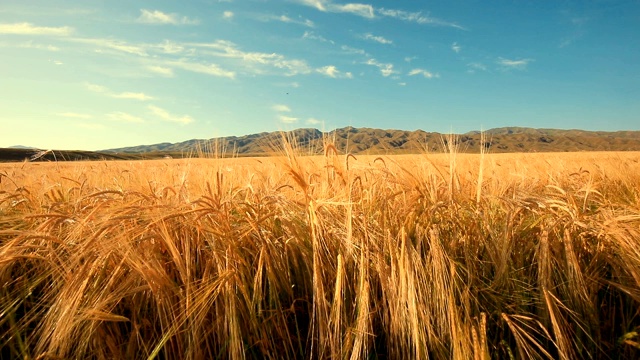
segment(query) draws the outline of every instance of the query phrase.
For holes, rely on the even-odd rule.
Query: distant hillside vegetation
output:
[[[22,148],[0,148],[0,161],[121,160],[129,160],[173,158],[207,156],[211,157],[250,156],[266,156],[281,153],[283,132],[264,132],[238,137],[234,136],[208,139],[194,139],[177,143],[163,143],[104,150],[99,152],[83,151],[57,150],[46,152],[38,149]],[[577,130],[537,129],[516,127],[489,129],[484,132],[485,139],[482,143],[480,131],[476,131],[454,135],[458,152],[471,153],[478,153],[482,147],[490,153],[525,152],[623,151],[640,151],[640,131],[597,132]],[[449,135],[419,130],[411,131],[345,127],[329,132],[322,132],[316,129],[297,129],[283,134],[304,154],[321,154],[324,150],[324,142],[333,143],[340,153],[367,154],[400,154],[434,152],[443,152]]]
[[[456,135],[459,152],[479,152],[481,146],[493,153],[516,152],[557,152],[580,151],[640,151],[640,131],[596,132],[577,130],[538,129],[514,127],[505,127],[485,131],[485,143],[481,145],[481,136],[479,131]],[[303,151],[319,154],[323,151],[323,141],[333,142],[339,151],[357,154],[382,154],[436,152],[442,151],[446,135],[422,130],[410,131],[347,127],[324,133],[316,129],[298,129],[287,133]],[[199,154],[217,152],[224,154],[234,154],[244,156],[270,155],[280,147],[282,136],[279,132],[267,132],[238,137],[234,136],[202,140],[195,139],[177,143],[165,143],[106,150],[104,152],[133,153],[163,152]]]

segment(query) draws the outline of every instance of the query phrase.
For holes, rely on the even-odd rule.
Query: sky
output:
[[[640,129],[640,1],[589,0],[581,1],[380,0],[365,3],[334,0],[143,0],[137,1],[1,0],[0,5],[0,148],[19,145],[50,149],[95,150],[301,128],[316,128],[327,131],[346,126],[459,133],[508,126],[611,131]]]

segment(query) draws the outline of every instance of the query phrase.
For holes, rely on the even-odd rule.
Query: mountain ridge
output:
[[[541,129],[522,127],[503,127],[484,130],[484,148],[492,152],[524,152],[605,151],[640,151],[640,131],[590,131],[575,129],[564,130],[558,129]],[[324,140],[334,143],[339,151],[346,153],[367,153],[374,154],[397,153],[414,153],[428,151],[442,151],[448,134],[419,130],[404,130],[345,127],[326,132],[311,128],[302,128],[285,132],[299,147],[308,148],[311,153],[322,153]],[[213,152],[212,149],[222,153],[230,153],[241,156],[266,155],[277,150],[282,136],[280,132],[264,132],[241,136],[232,136],[207,139],[193,139],[175,143],[162,143],[103,150],[107,153],[141,153],[162,151],[169,152]],[[481,131],[473,131],[461,134],[454,134],[459,152],[480,152]]]

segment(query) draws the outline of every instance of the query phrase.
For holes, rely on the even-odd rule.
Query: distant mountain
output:
[[[322,132],[316,129],[299,129],[284,133],[276,132],[266,132],[238,137],[234,136],[209,139],[194,139],[177,143],[163,143],[104,150],[99,152],[81,151],[42,150],[24,147],[0,148],[0,161],[123,160],[159,159],[202,156],[213,157],[252,156],[264,156],[283,153],[283,134],[301,154],[323,154],[326,143],[334,144],[339,153],[368,154],[398,154],[436,152],[443,152],[449,140],[449,135],[419,130],[411,131],[347,127],[328,132]],[[515,127],[507,127],[485,130],[483,142],[480,132],[476,131],[454,135],[452,139],[455,143],[458,152],[469,153],[478,153],[482,147],[491,153],[524,152],[612,151],[640,151],[640,131],[597,132],[578,130],[539,129]]]
[[[460,152],[479,152],[481,146],[493,153],[520,152],[612,151],[640,151],[640,131],[598,132],[579,130],[538,129],[518,127],[504,127],[484,131],[485,141],[481,144],[481,135],[479,131],[455,135],[456,144]],[[359,154],[382,154],[436,152],[442,151],[448,135],[420,130],[411,131],[345,127],[324,133],[316,129],[298,129],[285,133],[303,153],[318,154],[323,152],[325,141],[333,143],[340,152]],[[106,153],[139,153],[160,152],[190,154],[194,155],[216,153],[221,155],[256,156],[272,154],[281,147],[282,134],[278,132],[268,132],[237,137],[233,136],[209,139],[194,139],[177,143],[164,143],[105,150]]]
[[[8,148],[13,149],[37,149],[34,147],[19,145],[13,145],[15,146],[11,146]]]

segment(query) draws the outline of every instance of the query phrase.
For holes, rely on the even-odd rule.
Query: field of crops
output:
[[[440,359],[632,359],[640,357],[640,152],[467,155],[452,153],[376,157],[336,155],[330,146],[325,156],[301,157],[290,149],[279,157],[263,158],[0,164],[0,345],[2,358],[75,359],[327,358]]]

